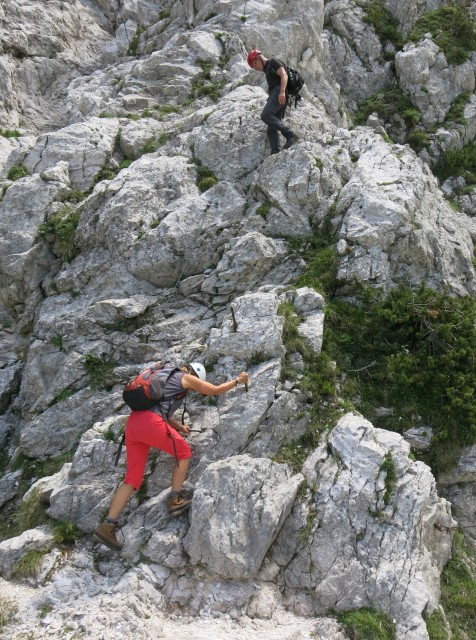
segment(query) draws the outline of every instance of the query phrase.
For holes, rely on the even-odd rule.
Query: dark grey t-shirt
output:
[[[281,79],[277,72],[280,67],[284,67],[284,63],[278,59],[270,58],[264,67],[264,70],[268,86],[268,93],[270,93],[274,87],[279,87],[281,83]]]
[[[151,410],[161,416],[164,420],[168,421],[170,417],[172,417],[175,411],[184,403],[185,396],[175,400],[172,398],[168,401],[163,401],[151,408]],[[182,371],[178,371],[169,378],[164,388],[164,397],[173,396],[184,393],[187,391],[182,385],[182,379],[185,373]],[[168,367],[160,371],[166,379],[173,367]]]

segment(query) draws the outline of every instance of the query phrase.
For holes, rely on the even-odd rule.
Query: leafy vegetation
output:
[[[430,32],[434,41],[444,52],[449,64],[460,64],[469,58],[471,52],[476,50],[476,33],[475,24],[468,10],[456,4],[451,4],[425,14],[419,18],[409,36],[409,40],[418,41],[423,38],[426,33]]]
[[[369,115],[375,112],[388,123],[391,131],[391,127],[396,126],[403,120],[408,129],[415,126],[420,120],[420,112],[411,102],[401,89],[394,87],[385,87],[367,98],[357,102],[358,110],[354,117],[354,124],[357,125],[365,124]]]
[[[57,522],[53,524],[53,534],[54,542],[61,545],[72,546],[78,538],[82,536],[82,533],[75,523],[70,521],[65,521],[61,522]]]
[[[156,111],[157,111],[160,116],[164,116],[173,113],[177,113],[180,111],[179,107],[172,105],[156,105],[152,108]]]
[[[28,499],[21,502],[13,512],[7,516],[3,517],[0,526],[0,540],[5,540],[19,535],[25,531],[31,529],[49,521],[45,511],[45,505],[41,502],[39,492],[35,490]]]
[[[289,236],[286,239],[291,249],[297,253],[306,261],[307,265],[305,269],[296,282],[296,287],[309,286],[326,296],[331,296],[336,292],[337,280],[338,257],[332,243],[332,239],[324,223],[324,228],[320,231],[319,236],[315,235],[297,238]],[[331,218],[333,214],[332,209],[327,217]]]
[[[386,615],[371,608],[365,607],[354,611],[340,612],[337,615],[337,619],[342,626],[346,634],[350,640],[395,640],[396,636],[395,627],[393,623]]]
[[[12,464],[12,470],[22,469],[22,475],[20,488],[20,492],[27,489],[30,485],[33,479],[50,476],[58,472],[64,464],[72,459],[72,452],[66,452],[57,456],[42,461],[27,457],[23,454],[19,455]]]
[[[128,56],[136,56],[139,42],[141,34],[146,30],[138,24],[135,33],[131,40],[129,44],[129,47],[127,53]]]
[[[7,175],[7,179],[13,181],[20,179],[29,175],[29,172],[23,164],[19,163],[19,164],[12,166],[9,170]]]
[[[380,467],[380,472],[385,474],[384,484],[385,488],[384,499],[384,503],[387,505],[390,501],[395,485],[397,477],[395,464],[393,460],[391,452],[387,452],[382,463]]]
[[[74,237],[80,218],[80,208],[73,208],[66,206],[61,209],[49,217],[45,222],[40,225],[38,233],[43,237],[49,234],[54,234],[60,256],[69,263],[79,254],[79,249],[74,241]]]
[[[442,181],[449,177],[463,176],[468,184],[472,184],[476,183],[476,143],[472,142],[461,149],[453,150],[446,150],[438,162],[433,168],[433,171]]]
[[[432,426],[435,432],[431,452],[427,460],[436,471],[448,468],[454,462],[460,447],[473,443],[476,439],[476,412],[474,356],[476,345],[476,301],[470,297],[454,298],[421,286],[417,291],[402,287],[394,289],[385,299],[381,293],[368,290],[362,291],[357,299],[358,304],[350,304],[341,300],[333,300],[327,307],[324,341],[324,352],[337,363],[338,370],[346,373],[346,382],[342,391],[374,425],[401,431],[415,425],[416,420]],[[395,412],[389,417],[377,416],[376,407],[392,407]]]
[[[456,552],[446,566],[441,577],[441,603],[450,628],[452,640],[476,640],[476,558],[474,552],[465,542],[464,537],[461,533],[457,532],[455,536],[455,546]],[[450,637],[446,630],[446,626],[440,611],[436,610],[427,620],[427,628],[430,640],[446,640]]]
[[[296,282],[296,286],[310,286],[326,295],[326,317],[322,352],[318,356],[312,354],[298,331],[300,320],[291,303],[281,304],[280,311],[284,318],[283,338],[286,350],[282,377],[290,380],[297,379],[288,356],[297,352],[302,355],[305,366],[299,385],[309,396],[311,423],[305,435],[279,451],[278,457],[297,466],[318,442],[320,432],[346,408],[358,410],[376,426],[401,432],[418,424],[432,425],[434,434],[430,452],[421,457],[433,468],[435,473],[450,468],[457,458],[461,447],[476,442],[476,411],[474,354],[476,350],[476,300],[470,297],[456,298],[421,286],[416,290],[402,286],[391,291],[387,298],[378,290],[361,288],[351,303],[335,296],[337,261],[333,248],[325,245],[327,241],[324,232],[320,238],[288,239],[289,244],[307,261],[307,267]],[[384,462],[386,477],[386,501],[390,499],[394,477],[393,461],[389,459]],[[382,406],[392,409],[385,417],[377,409]]]
[[[384,46],[390,42],[398,49],[403,46],[403,41],[402,36],[398,28],[398,20],[386,9],[384,0],[370,0],[364,7],[365,14],[364,21],[369,24],[372,25],[379,39]]]
[[[470,100],[472,94],[468,90],[458,95],[455,99],[450,109],[446,115],[445,120],[447,122],[452,122],[463,125],[467,124],[466,118],[464,116],[464,110],[466,106]]]
[[[264,220],[266,220],[269,214],[271,207],[270,202],[266,202],[262,204],[256,209],[256,213],[261,216]]]
[[[11,577],[16,578],[22,578],[35,577],[38,573],[41,566],[42,559],[47,552],[46,550],[40,551],[34,550],[30,550],[18,560],[15,563],[12,568]]]
[[[9,138],[13,138],[13,137],[17,138],[21,136],[20,132],[17,130],[5,129],[1,129],[0,127],[0,136],[2,137]]]
[[[149,140],[144,146],[141,151],[141,155],[155,152],[158,149],[162,146],[166,144],[169,139],[170,134],[166,132],[163,132],[156,138]]]
[[[225,80],[213,81],[211,76],[211,72],[213,68],[213,63],[209,60],[197,58],[195,63],[203,70],[197,77],[193,79],[192,84],[190,98],[191,100],[206,96],[215,102],[219,99],[221,90],[225,84]]]
[[[199,189],[202,193],[206,191],[212,187],[219,182],[218,178],[215,175],[209,168],[203,165],[199,159],[195,158],[194,157],[193,162],[196,166],[196,184]]]
[[[109,384],[108,375],[116,366],[114,362],[106,362],[100,358],[97,357],[92,354],[85,354],[85,368],[90,377],[90,387],[94,389],[106,388]]]
[[[162,20],[170,17],[171,13],[171,8],[167,7],[168,8],[164,8],[159,11],[159,20]]]

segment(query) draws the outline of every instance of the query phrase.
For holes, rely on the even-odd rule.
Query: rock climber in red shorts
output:
[[[123,482],[114,494],[106,520],[99,525],[94,534],[101,542],[113,550],[120,551],[123,545],[116,539],[116,532],[119,516],[133,492],[138,490],[142,483],[150,447],[154,447],[170,454],[176,458],[172,473],[171,491],[167,499],[167,507],[170,515],[178,515],[190,506],[192,499],[192,492],[182,488],[189,466],[189,461],[192,455],[190,447],[180,433],[187,435],[189,431],[189,426],[181,424],[172,417],[175,411],[181,406],[188,391],[193,390],[203,395],[220,395],[234,388],[239,384],[247,384],[249,379],[248,375],[245,371],[232,380],[216,386],[206,381],[206,371],[201,363],[191,363],[167,378],[163,395],[172,399],[168,402],[161,402],[148,411],[132,411],[127,421],[125,430],[127,459],[126,474]]]

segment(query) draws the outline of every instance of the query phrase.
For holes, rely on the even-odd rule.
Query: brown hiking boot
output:
[[[174,494],[170,495],[167,499],[167,508],[170,515],[178,515],[182,513],[189,508],[192,501],[192,492],[188,490],[182,489],[178,494]]]
[[[295,135],[293,135],[289,138],[288,138],[286,143],[284,144],[283,149],[287,149],[289,148],[297,142],[299,138]]]
[[[123,547],[123,544],[119,543],[116,537],[117,524],[105,521],[100,524],[98,528],[94,531],[94,535],[99,541],[110,549],[116,551],[121,551]]]

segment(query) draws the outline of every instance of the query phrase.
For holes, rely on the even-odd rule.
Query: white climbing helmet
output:
[[[205,368],[202,363],[193,362],[189,364],[189,366],[196,375],[202,380],[206,380],[206,372]]]

